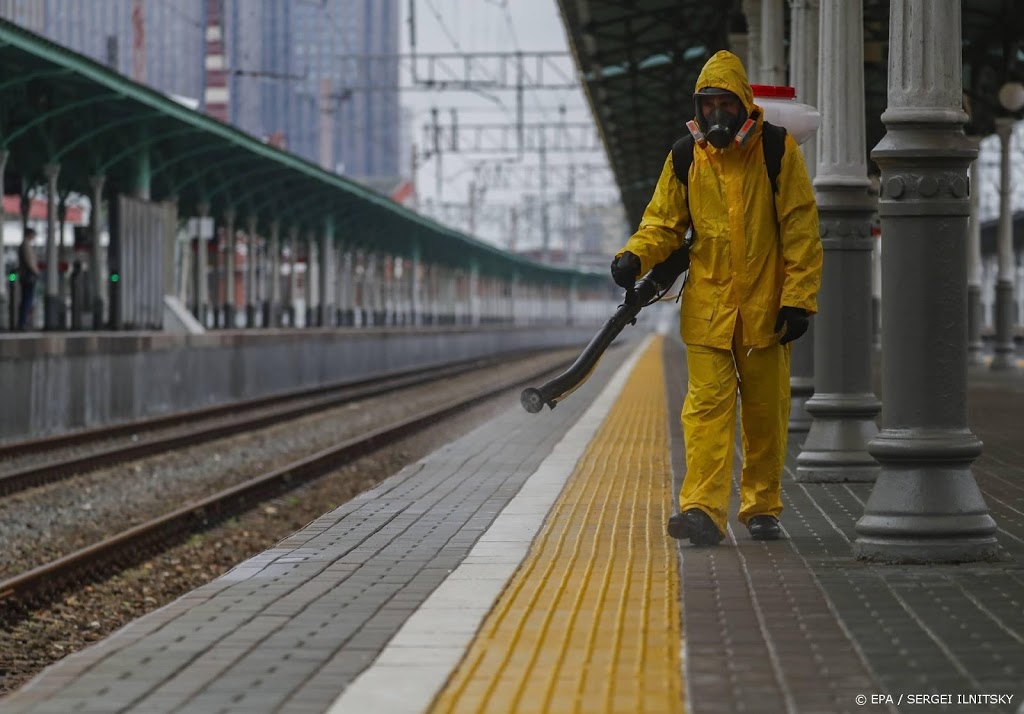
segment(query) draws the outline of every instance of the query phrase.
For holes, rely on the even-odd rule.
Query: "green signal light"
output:
[[[12,272],[8,274],[8,281],[12,283],[16,282],[17,280],[17,274],[14,272]]]
[[[119,281],[119,275],[116,273],[112,273],[110,276],[110,281],[114,283],[120,282]]]

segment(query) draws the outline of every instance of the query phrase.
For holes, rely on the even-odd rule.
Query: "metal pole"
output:
[[[204,235],[204,227],[209,217],[210,207],[208,203],[203,202],[198,205],[199,217],[197,236],[197,249],[196,272],[197,280],[196,289],[198,308],[196,319],[206,328],[210,302],[209,287],[208,247],[209,242]]]
[[[818,106],[819,0],[791,0],[791,29],[790,80],[797,93],[797,100],[813,106]],[[791,345],[791,404],[788,431],[796,438],[801,438],[809,431],[813,418],[806,409],[806,404],[814,392],[814,322],[812,318],[808,333]],[[811,180],[815,178],[817,157],[816,140],[809,140],[800,145]]]
[[[869,193],[865,139],[862,0],[825,0],[821,7],[819,100],[821,104],[822,125],[818,133],[816,191],[824,256],[822,283],[814,335],[814,394],[806,403],[806,409],[814,418],[796,463],[798,482],[871,481],[877,476],[878,466],[867,451],[867,442],[878,432],[874,420],[882,405],[872,392],[871,221],[876,206]]]
[[[92,304],[92,330],[99,330],[103,324],[104,316],[104,295],[106,283],[104,276],[101,240],[101,226],[103,199],[103,194],[105,179],[105,175],[97,175],[90,178],[90,184],[92,191],[90,214],[90,229],[91,235],[90,258],[90,270],[93,287]]]
[[[44,168],[44,174],[47,180],[48,189],[47,202],[46,277],[46,289],[44,301],[44,328],[48,330],[61,329],[62,325],[62,306],[59,296],[59,261],[57,229],[59,221],[57,214],[57,203],[58,199],[57,182],[60,171],[60,164],[46,164]]]
[[[300,228],[294,225],[290,228],[289,237],[289,277],[287,287],[287,310],[289,327],[296,328],[297,320],[296,300],[297,286],[297,277],[296,270]]]
[[[0,318],[8,322],[7,329],[13,332],[17,327],[17,307],[16,302],[17,296],[16,281],[9,282],[0,294],[0,298],[9,300],[7,308]],[[5,149],[0,149],[0,236],[1,238],[6,219],[3,204],[3,193],[2,188],[4,184],[5,168],[9,155],[9,151]],[[8,280],[6,273],[4,281]]]
[[[980,207],[979,196],[981,192],[981,184],[979,163],[976,159],[970,165],[970,214],[967,247],[967,281],[968,353],[968,364],[979,365],[983,363],[983,347],[981,339],[981,328],[983,320],[981,300],[980,301],[982,278],[981,234]]]
[[[281,314],[281,290],[280,280],[281,273],[280,250],[280,223],[277,219],[271,222],[270,247],[269,294],[268,307],[264,312],[264,327],[280,327],[282,323]]]
[[[315,232],[311,230],[307,233],[306,248],[306,266],[304,276],[305,321],[304,326],[308,328],[312,326],[313,322],[313,309],[312,305],[313,299],[313,270],[314,248],[316,240]]]
[[[329,271],[330,265],[331,245],[334,241],[334,223],[333,216],[329,214],[324,218],[324,228],[321,238],[321,244],[318,253],[318,264],[319,270],[318,293],[317,325],[323,327],[328,326],[330,322],[329,312],[330,308]]]
[[[235,224],[236,213],[234,208],[229,207],[224,212],[225,225],[225,268],[224,327],[228,329],[235,329],[235,319],[236,303],[235,288],[236,247]]]
[[[988,559],[997,553],[996,528],[969,467],[983,448],[967,424],[966,267],[963,251],[969,213],[968,169],[978,150],[963,132],[961,64],[947,61],[961,53],[961,6],[959,0],[890,0],[888,107],[881,117],[888,132],[871,154],[882,170],[880,210],[883,235],[891,237],[883,264],[883,295],[898,296],[883,303],[882,342],[882,389],[886,399],[881,432],[870,444],[870,452],[881,464],[881,472],[856,527],[855,555],[861,559],[884,562],[958,562]]]
[[[412,253],[410,262],[411,278],[411,302],[410,306],[411,314],[411,323],[414,327],[422,325],[422,271],[421,248],[419,240],[415,240],[412,246]]]
[[[1008,117],[997,117],[996,130],[1001,143],[999,196],[1000,202],[998,232],[998,273],[996,285],[995,320],[995,341],[992,370],[1011,370],[1016,368],[1014,337],[1014,294],[1015,266],[1013,250],[1010,156],[1014,119]]]
[[[784,38],[785,22],[785,11],[784,0],[761,0],[761,72],[760,79],[762,83],[770,85],[784,85],[786,81],[786,72]]]
[[[760,83],[761,77],[761,10],[760,6],[761,0],[743,0],[742,4],[747,26],[747,55],[744,62],[748,78],[751,83]]]
[[[540,184],[540,204],[542,231],[542,262],[546,264],[550,263],[551,258],[550,253],[550,232],[549,217],[547,201],[547,171],[545,134],[543,129],[540,134],[541,139],[540,152],[540,172],[539,176]]]
[[[257,227],[257,217],[250,213],[247,224],[246,249],[245,305],[246,328],[254,328],[256,324],[255,316],[256,312],[256,266],[258,255],[256,231]]]

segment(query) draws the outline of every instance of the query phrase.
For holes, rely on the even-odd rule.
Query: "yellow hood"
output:
[[[695,93],[707,87],[713,87],[728,90],[737,95],[745,106],[748,116],[752,114],[756,106],[753,99],[752,90],[744,68],[739,58],[729,51],[721,50],[711,57],[704,66],[697,80],[695,87]]]

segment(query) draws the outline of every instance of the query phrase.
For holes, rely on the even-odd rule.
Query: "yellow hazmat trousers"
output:
[[[779,515],[783,509],[780,494],[790,407],[790,345],[773,345],[768,347],[740,349],[738,333],[734,350],[723,350],[696,345],[687,346],[688,390],[682,414],[687,470],[679,498],[681,512],[697,506],[710,516],[722,533],[726,531],[734,455],[737,391],[742,401],[741,420],[744,461],[741,476],[741,505],[738,517],[743,524],[753,515]]]
[[[787,134],[777,193],[773,194],[763,159],[762,136],[763,113],[756,103],[740,59],[726,51],[719,51],[705,64],[694,91],[715,86],[737,94],[750,116],[760,115],[745,143],[720,150],[710,145],[695,146],[687,187],[676,178],[670,153],[639,228],[620,252],[630,251],[640,258],[642,275],[682,245],[691,219],[696,239],[690,250],[690,269],[681,303],[680,334],[687,347],[689,383],[682,419],[686,444],[687,473],[680,497],[681,510],[700,506],[724,533],[730,488],[737,388],[741,397],[744,456],[740,521],[745,523],[749,516],[780,513],[779,489],[787,436],[789,401],[789,346],[780,346],[774,326],[781,305],[802,308],[810,315],[816,313],[822,263],[822,251],[813,190],[796,141]]]

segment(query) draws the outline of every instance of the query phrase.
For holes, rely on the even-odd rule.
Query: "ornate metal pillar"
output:
[[[871,155],[882,169],[880,215],[887,242],[883,272],[883,294],[900,296],[883,302],[882,342],[884,408],[882,431],[870,444],[870,453],[881,462],[881,472],[856,527],[855,555],[861,559],[886,562],[958,562],[990,558],[996,551],[995,526],[971,472],[971,464],[983,447],[967,425],[966,269],[964,247],[969,209],[967,171],[978,150],[963,132],[961,64],[947,60],[961,54],[960,0],[891,0],[888,75],[888,107],[881,117],[888,131]]]
[[[998,272],[995,295],[995,340],[992,370],[1008,370],[1016,368],[1014,337],[1014,296],[1015,264],[1013,250],[1011,190],[1010,156],[1014,119],[1000,116],[996,121],[996,131],[1000,139],[1001,148],[1000,165],[1000,201],[998,231]]]
[[[818,107],[819,0],[791,0],[790,84],[795,88],[798,101]],[[791,435],[802,438],[810,428],[813,418],[806,409],[806,404],[814,392],[814,319],[812,319],[807,334],[791,344],[791,405],[788,429]],[[816,173],[816,140],[805,141],[801,146],[808,172],[813,181]]]
[[[869,194],[865,137],[862,0],[823,0],[821,7],[819,98],[822,122],[818,133],[816,191],[824,256],[822,282],[814,335],[814,394],[805,404],[813,420],[797,462],[797,480],[808,482],[845,481],[872,481],[879,468],[867,450],[867,442],[878,432],[874,420],[881,406],[871,389],[872,320],[871,315],[871,217],[876,207]]]

